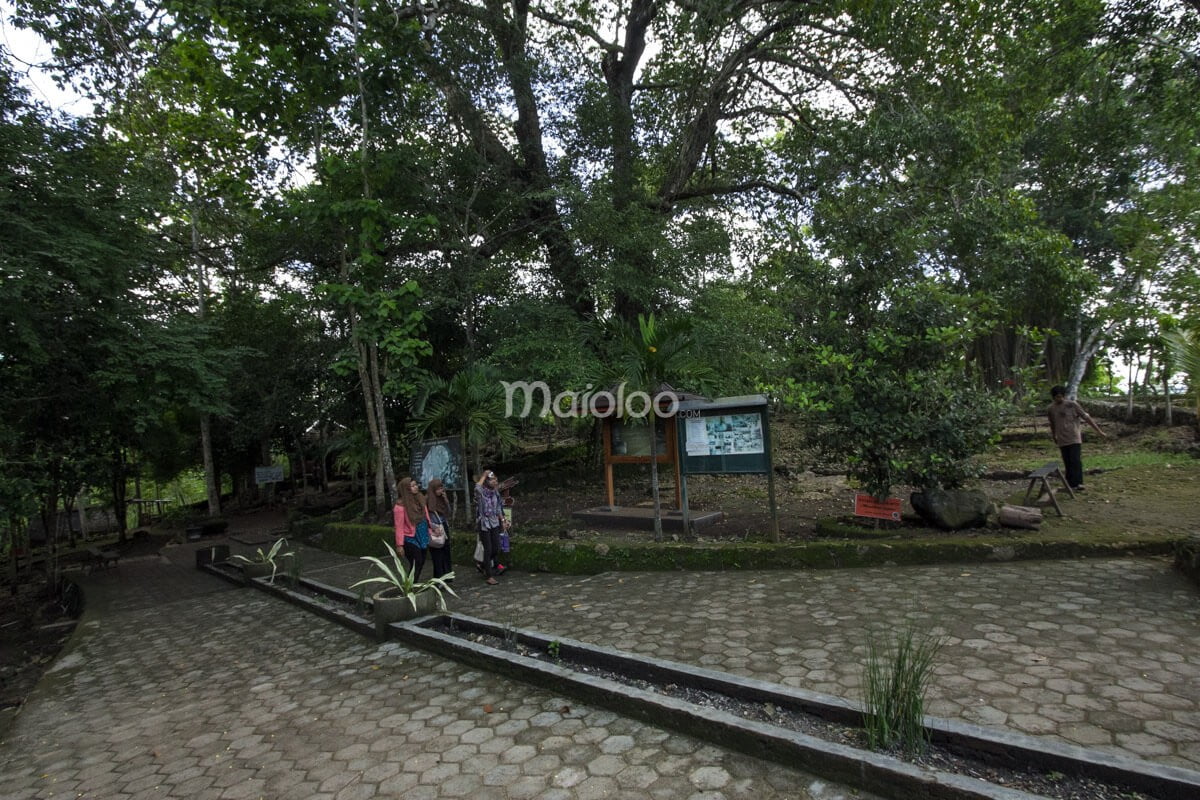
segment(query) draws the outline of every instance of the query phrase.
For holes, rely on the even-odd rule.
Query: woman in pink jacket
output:
[[[393,510],[396,550],[403,552],[414,572],[413,579],[418,580],[426,559],[429,540],[428,527],[429,521],[425,501],[416,480],[410,477],[406,477],[397,482],[397,502]]]

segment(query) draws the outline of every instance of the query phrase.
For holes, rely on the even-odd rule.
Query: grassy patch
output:
[[[1103,452],[1092,455],[1085,453],[1084,469],[1102,469],[1106,471],[1137,467],[1165,467],[1166,465],[1181,466],[1196,464],[1196,459],[1184,453],[1166,453],[1147,451],[1131,451],[1129,452]]]

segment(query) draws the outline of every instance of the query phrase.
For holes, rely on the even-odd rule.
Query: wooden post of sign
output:
[[[764,439],[768,481],[768,492],[771,515],[771,530],[770,541],[777,544],[780,540],[780,535],[776,497],[771,438],[771,432],[767,422],[767,413],[765,408],[762,414],[762,424]]]
[[[674,428],[676,473],[677,477],[678,508],[681,512],[684,537],[691,538],[691,526],[687,492],[687,474],[683,466],[683,459],[686,449],[681,441],[683,428],[676,424]],[[678,414],[672,419],[677,420]]]
[[[678,444],[678,437],[677,414],[669,418],[669,430],[664,437],[668,444],[668,449],[674,470],[675,488],[675,507],[678,509],[682,507],[681,468],[680,464],[681,454]],[[685,535],[689,534],[685,524]]]

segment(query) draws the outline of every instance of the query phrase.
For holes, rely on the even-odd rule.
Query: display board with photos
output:
[[[714,402],[710,407],[699,405],[681,410],[680,439],[683,471],[690,474],[764,473],[770,471],[767,413],[765,399],[763,403],[741,408]]]

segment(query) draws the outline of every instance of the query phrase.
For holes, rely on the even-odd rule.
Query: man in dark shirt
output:
[[[1066,479],[1069,486],[1076,491],[1083,490],[1083,471],[1081,455],[1082,431],[1080,423],[1085,422],[1089,425],[1101,436],[1107,438],[1106,434],[1082,408],[1076,401],[1067,397],[1066,389],[1062,386],[1056,386],[1051,389],[1052,402],[1047,411],[1052,438],[1060,448],[1066,471]]]

